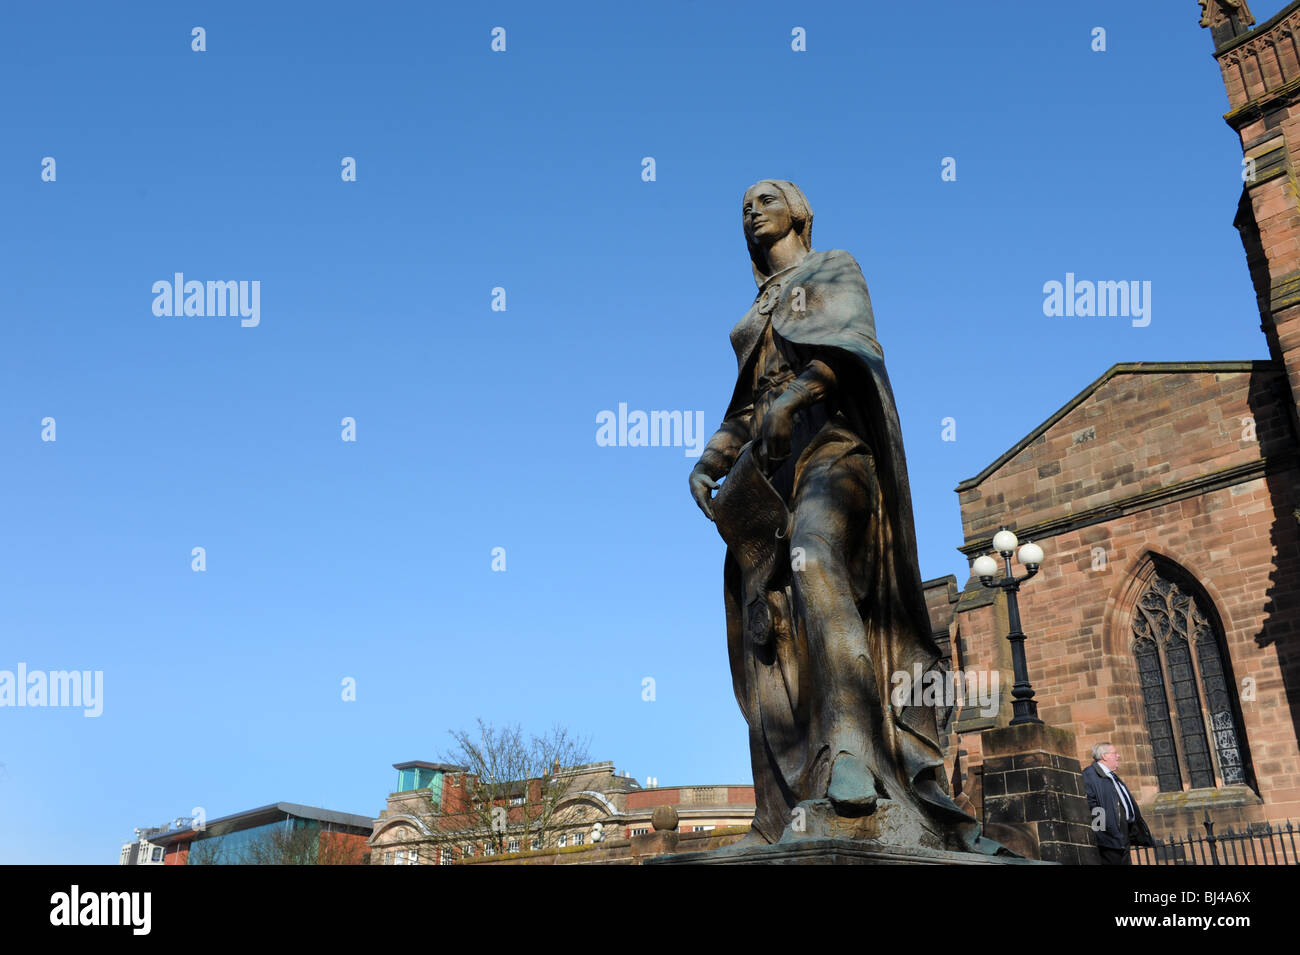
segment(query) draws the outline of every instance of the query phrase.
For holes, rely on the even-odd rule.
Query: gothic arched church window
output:
[[[1185,781],[1194,789],[1246,783],[1244,740],[1222,636],[1210,603],[1199,586],[1176,568],[1160,560],[1136,604],[1132,626],[1133,648],[1142,690],[1144,715],[1156,764],[1156,773],[1160,792],[1181,792]]]

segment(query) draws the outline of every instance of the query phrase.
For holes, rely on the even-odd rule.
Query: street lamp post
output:
[[[993,549],[1002,555],[1005,565],[1005,575],[999,579],[994,579],[999,571],[996,559],[990,555],[982,555],[975,560],[972,568],[984,587],[1000,589],[1006,593],[1010,628],[1007,637],[1011,644],[1015,682],[1013,686],[1013,717],[1010,724],[1042,723],[1037,714],[1037,706],[1029,679],[1024,649],[1025,634],[1021,630],[1017,596],[1020,584],[1037,574],[1043,560],[1043,550],[1032,542],[1025,542],[1019,549],[1019,559],[1028,572],[1018,579],[1012,572],[1011,559],[1019,540],[1004,525],[993,538]]]

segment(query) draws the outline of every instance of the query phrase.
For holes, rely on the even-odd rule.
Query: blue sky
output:
[[[102,670],[103,715],[62,708],[0,708],[0,863],[112,863],[133,829],[203,808],[211,818],[282,800],[377,816],[403,759],[436,758],[477,717],[541,730],[557,721],[591,738],[591,756],[663,784],[749,781],[746,735],[727,673],[721,592],[722,542],[688,497],[685,449],[597,446],[596,414],[616,409],[703,411],[711,434],[735,383],[728,333],[755,295],[738,213],[745,187],[767,176],[798,182],[815,209],[814,248],[847,248],[863,266],[902,419],[924,578],[964,574],[956,483],[975,474],[1116,362],[1267,358],[1233,215],[1241,187],[1239,142],[1221,118],[1227,100],[1195,2],[935,4],[542,5],[163,3],[6,6],[0,37],[0,260],[7,305],[0,343],[0,670]],[[152,286],[179,271],[189,279],[259,281],[261,321],[154,315]],[[1044,282],[1082,279],[1151,281],[1151,322],[1043,315]],[[206,28],[206,52],[191,51],[192,27]],[[807,30],[807,52],[791,51],[793,27]],[[356,159],[357,181],[341,181],[342,157]],[[506,52],[489,49],[495,26],[506,28]],[[957,181],[941,181],[943,157],[956,159]],[[492,548],[506,548],[506,572],[492,571]],[[41,181],[42,158],[56,159],[56,181]],[[206,571],[191,570],[192,548],[206,548]],[[343,417],[356,419],[356,442],[341,440]],[[1095,26],[1106,28],[1106,52],[1090,49]],[[56,441],[41,441],[43,418],[56,419]],[[942,440],[943,418],[956,418],[956,441]],[[506,289],[506,310],[491,310],[493,288]]]

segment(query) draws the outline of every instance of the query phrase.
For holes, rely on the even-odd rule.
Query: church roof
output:
[[[1115,364],[1052,415],[976,475],[961,482],[954,490],[958,493],[976,487],[1088,398],[1099,388],[1111,379],[1122,374],[1226,373],[1259,371],[1275,369],[1277,364],[1269,360],[1169,362],[1127,362]]]

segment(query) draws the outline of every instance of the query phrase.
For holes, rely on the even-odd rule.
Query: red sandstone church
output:
[[[1235,222],[1244,246],[1271,360],[1116,364],[984,470],[958,485],[966,556],[990,553],[992,535],[1003,525],[1043,545],[1054,557],[1020,594],[1029,670],[1043,721],[1074,733],[1080,765],[1089,765],[1093,743],[1110,740],[1123,754],[1123,770],[1155,835],[1184,834],[1209,814],[1220,830],[1300,818],[1300,235],[1297,165],[1300,156],[1300,0],[1258,25],[1244,0],[1199,0],[1229,97],[1226,121],[1241,136],[1245,182]],[[962,593],[949,576],[926,584],[933,624],[955,670],[999,670],[1003,702],[993,717],[967,707],[949,727],[949,771],[978,814],[985,815],[983,732],[1009,723],[1012,678],[1006,602],[972,578]]]

